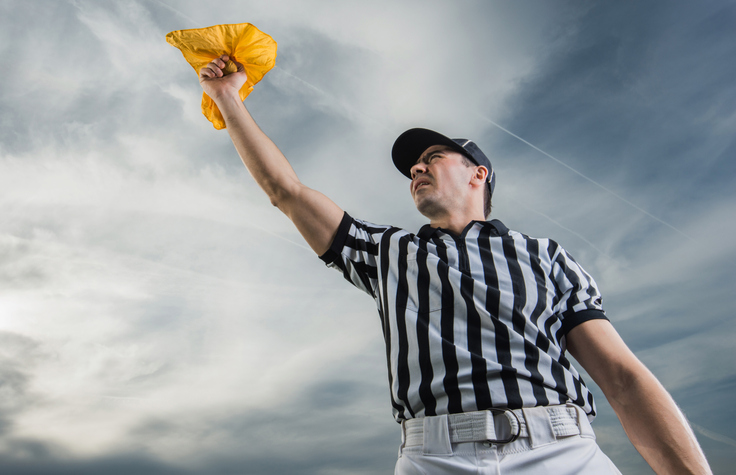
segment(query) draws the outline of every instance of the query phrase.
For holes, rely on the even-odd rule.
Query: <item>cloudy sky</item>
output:
[[[386,474],[393,470],[400,433],[391,415],[381,332],[373,301],[323,265],[251,181],[224,131],[216,131],[199,112],[201,91],[194,71],[164,38],[168,31],[250,21],[278,42],[277,64],[245,102],[251,113],[290,160],[303,182],[325,193],[355,217],[416,230],[425,222],[413,207],[406,180],[390,165],[393,139],[408,127],[423,126],[475,140],[493,161],[498,177],[493,215],[515,230],[560,241],[598,280],[610,319],[629,344],[671,392],[691,421],[716,473],[727,473],[736,462],[736,335],[735,302],[736,217],[736,5],[728,1],[585,2],[581,1],[187,1],[159,0],[101,1],[1,0],[0,5],[0,55],[3,63],[0,115],[0,472],[12,474]],[[653,473],[631,446],[601,392],[592,383],[601,413],[594,424],[601,446],[625,473]]]

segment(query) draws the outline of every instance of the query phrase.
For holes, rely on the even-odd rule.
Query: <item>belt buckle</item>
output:
[[[501,440],[485,440],[490,443],[504,444],[511,443],[515,441],[520,437],[521,433],[521,421],[516,413],[509,409],[500,409],[492,408],[487,410],[494,414],[503,414],[505,415],[509,413],[513,415],[516,420],[517,424],[517,428],[516,433],[511,435],[509,438]],[[511,426],[511,423],[509,418],[509,422]]]

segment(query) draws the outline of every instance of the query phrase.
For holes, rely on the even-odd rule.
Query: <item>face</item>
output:
[[[474,168],[466,165],[462,155],[443,145],[436,145],[430,147],[422,154],[417,162],[411,169],[412,182],[410,190],[417,209],[425,216],[431,219],[449,213],[464,205],[470,192],[469,184],[474,173]]]

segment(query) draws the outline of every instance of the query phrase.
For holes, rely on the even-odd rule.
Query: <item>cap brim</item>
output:
[[[467,156],[467,152],[459,145],[451,139],[437,132],[428,129],[420,128],[413,128],[401,134],[396,140],[392,149],[392,160],[397,169],[406,177],[411,178],[411,168],[418,160],[423,152],[428,148],[434,145],[445,145],[462,154]]]

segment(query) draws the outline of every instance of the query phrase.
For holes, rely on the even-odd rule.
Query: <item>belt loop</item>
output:
[[[424,418],[423,435],[423,455],[452,455],[453,453],[450,438],[448,419],[448,415],[439,415],[441,416],[428,417]]]
[[[404,418],[401,422],[401,442],[398,454],[400,457],[406,445],[407,440],[406,427],[406,421]]]
[[[553,429],[551,419],[546,407],[541,406],[530,408],[522,408],[531,446],[533,448],[544,446],[556,442],[556,436]]]
[[[587,415],[581,407],[577,405],[573,405],[577,413],[578,425],[580,432],[581,437],[585,437],[589,438],[596,439],[596,437]]]
[[[483,415],[485,416],[485,427],[484,436],[485,440],[489,441],[493,441],[499,439],[495,427],[495,413],[489,410],[487,411],[483,411]]]

